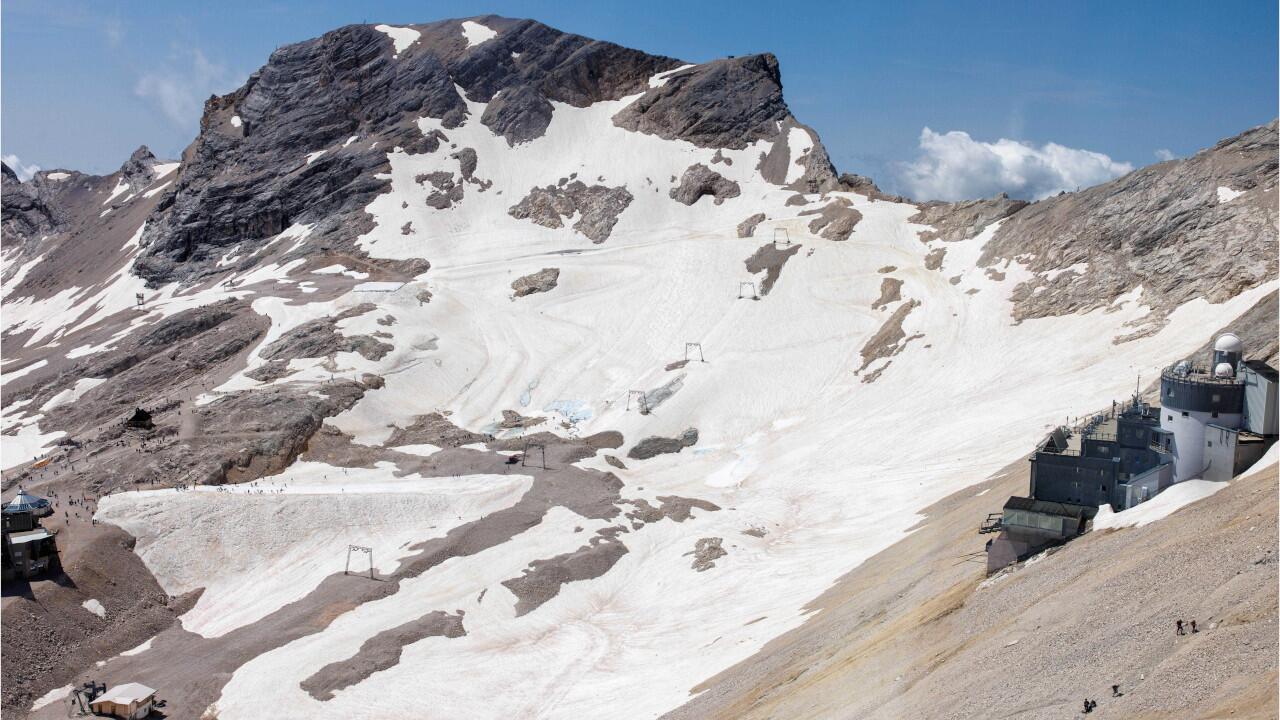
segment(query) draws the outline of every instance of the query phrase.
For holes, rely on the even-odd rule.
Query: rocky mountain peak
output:
[[[489,16],[404,26],[352,25],[280,49],[235,92],[206,101],[199,137],[184,155],[185,165],[173,192],[160,203],[142,238],[146,250],[134,270],[152,283],[203,277],[231,245],[264,241],[295,223],[317,224],[312,237],[347,245],[369,227],[364,207],[386,188],[387,153],[398,147],[407,154],[435,153],[448,131],[476,120],[513,146],[544,136],[557,103],[578,107],[639,96],[613,118],[618,127],[710,148],[741,149],[755,142],[783,137],[798,125],[783,100],[778,60],[770,54],[721,59],[698,65],[556,30],[538,21]],[[800,185],[811,191],[835,186],[834,171],[815,133]],[[790,160],[782,156],[765,178],[781,183]],[[422,132],[421,119],[436,120],[441,131]],[[486,103],[480,118],[471,118],[468,103]]]

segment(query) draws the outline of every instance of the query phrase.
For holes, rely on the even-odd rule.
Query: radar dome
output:
[[[1216,341],[1214,347],[1214,351],[1240,353],[1242,350],[1242,343],[1238,336],[1232,333],[1227,333],[1220,336]]]
[[[1225,362],[1216,364],[1214,372],[1215,376],[1222,378],[1231,377],[1234,375],[1234,370],[1232,364]]]

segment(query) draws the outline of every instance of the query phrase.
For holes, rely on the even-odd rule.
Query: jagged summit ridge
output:
[[[476,121],[514,146],[540,138],[552,120],[553,102],[579,108],[636,95],[640,97],[613,119],[618,126],[703,147],[743,148],[757,140],[784,137],[797,125],[783,101],[777,60],[771,54],[727,59],[691,66],[677,60],[559,31],[535,21],[487,16],[399,27],[354,24],[281,49],[237,91],[207,102],[199,136],[183,156],[187,164],[172,194],[161,202],[142,240],[147,249],[135,271],[152,283],[200,276],[232,245],[266,239],[297,223],[318,224],[315,237],[345,244],[369,229],[362,209],[386,188],[387,154],[396,147],[411,155],[435,152],[451,130]],[[806,178],[834,179],[834,172],[814,134]],[[477,43],[466,34],[468,24],[487,28],[493,34]],[[426,133],[417,125],[424,117],[438,121],[438,130]],[[470,117],[473,102],[486,105],[479,117]],[[664,83],[651,85],[653,77],[667,73]],[[771,177],[778,183],[786,173],[785,168]]]

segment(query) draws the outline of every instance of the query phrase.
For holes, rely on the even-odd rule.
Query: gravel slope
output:
[[[981,517],[1027,485],[1027,462],[1019,461],[1001,475],[935,504],[913,534],[852,572],[810,607],[820,612],[800,628],[771,642],[760,654],[692,690],[702,694],[667,718],[1061,718],[1078,716],[1084,697],[1098,700],[1095,718],[1195,717],[1277,717],[1277,467],[1236,480],[1214,496],[1145,527],[1090,534],[983,587],[983,564],[964,557],[982,550],[985,538],[974,531]],[[1174,621],[1197,619],[1201,633],[1176,637]],[[1124,696],[1112,699],[1110,685],[1119,683]]]

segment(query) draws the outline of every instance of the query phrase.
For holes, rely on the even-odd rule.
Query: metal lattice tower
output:
[[[742,299],[745,297],[758,300],[759,298],[755,282],[751,281],[741,281],[739,284],[739,292],[738,299]],[[744,289],[751,293],[748,295],[744,295],[743,293]]]
[[[697,350],[698,360],[701,362],[706,362],[703,353],[701,344],[698,342],[685,342],[685,355],[684,359],[688,361],[690,357],[690,350]]]
[[[629,411],[632,403],[632,399],[635,398],[637,406],[642,414],[649,414],[649,408],[646,393],[640,390],[628,390],[626,411]]]
[[[781,228],[777,227],[773,229],[773,242],[775,246],[781,246],[785,247],[791,245],[791,241],[789,237],[789,232],[787,228]]]

